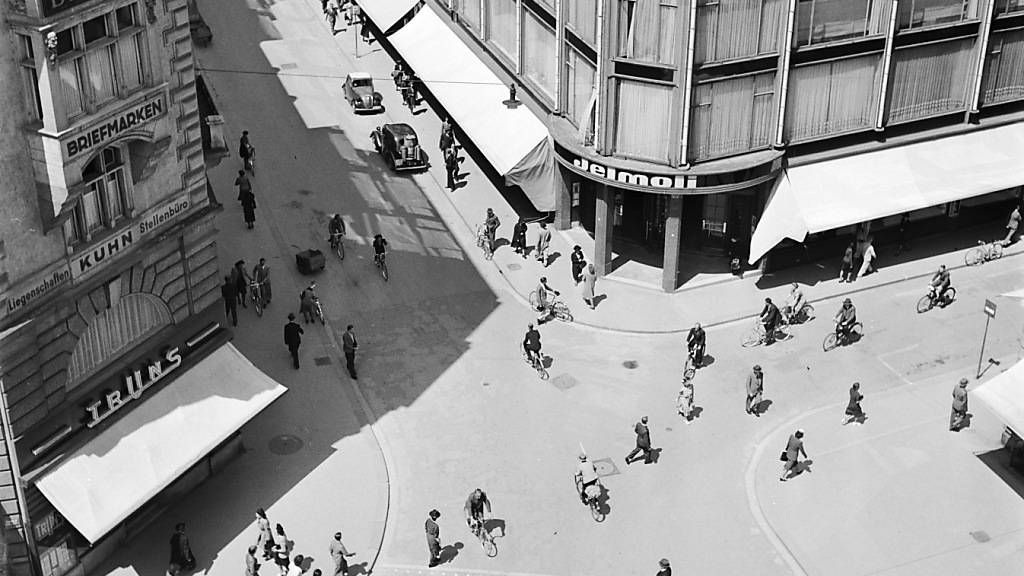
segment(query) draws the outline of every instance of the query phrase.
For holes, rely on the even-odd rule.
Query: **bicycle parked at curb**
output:
[[[978,240],[976,247],[968,251],[965,255],[965,263],[969,266],[979,265],[985,262],[1001,258],[1003,251],[1003,245],[1001,241],[993,241],[987,242]]]
[[[493,257],[493,240],[487,229],[486,225],[482,224],[477,227],[477,246],[480,247],[484,254],[486,260],[491,260]]]
[[[929,292],[923,296],[918,300],[916,309],[918,313],[923,313],[929,311],[935,306],[944,307],[953,302],[956,295],[955,287],[949,286],[942,292],[941,296],[937,294],[936,287],[929,285]]]
[[[265,304],[262,286],[263,282],[259,282],[254,279],[250,279],[249,286],[250,296],[256,312],[260,318],[263,314]]]
[[[823,350],[827,352],[834,349],[839,346],[844,346],[851,343],[859,341],[863,336],[863,327],[862,323],[858,321],[853,323],[847,330],[834,330],[828,333],[823,341]]]
[[[743,347],[751,347],[766,343],[767,339],[767,333],[764,324],[760,318],[755,318],[753,327],[744,335],[741,343]],[[779,322],[775,327],[775,341],[782,341],[790,339],[792,335],[784,330],[786,326],[783,322]]]
[[[537,374],[542,380],[546,380],[549,378],[549,374],[544,366],[543,356],[539,350],[535,354],[531,354],[525,347],[523,342],[519,342],[519,347],[523,360],[529,365],[536,370]]]

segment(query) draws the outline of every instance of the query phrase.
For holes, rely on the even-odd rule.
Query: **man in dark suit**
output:
[[[430,559],[427,567],[434,567],[440,563],[440,554],[441,548],[439,540],[440,529],[436,521],[440,516],[440,512],[435,509],[429,512],[428,517],[425,523],[425,529]]]
[[[294,321],[295,317],[294,313],[289,313],[288,318],[289,322],[284,326],[284,340],[292,357],[294,369],[300,369],[298,352],[301,341],[301,336],[304,332],[302,328]]]
[[[578,285],[581,282],[582,274],[586,264],[585,257],[580,246],[575,245],[571,254],[571,269],[574,282]]]
[[[649,430],[647,424],[648,420],[647,416],[643,416],[641,421],[636,423],[635,427],[636,439],[636,447],[625,458],[627,465],[631,463],[636,456],[642,452],[644,457],[645,464],[652,463],[651,442]]]
[[[775,341],[776,328],[781,317],[781,314],[777,306],[772,302],[771,298],[765,298],[765,305],[760,314],[760,319],[764,326],[765,330],[765,345],[772,345]]]
[[[347,328],[342,337],[343,349],[346,359],[346,366],[351,378],[356,379],[357,376],[354,364],[355,352],[358,346],[353,330],[354,326],[350,324]]]
[[[224,283],[221,287],[222,296],[225,306],[226,318],[232,318],[233,326],[237,326],[237,288],[230,275],[224,276]]]
[[[445,155],[445,164],[447,177],[447,181],[446,185],[450,190],[454,191],[457,186],[459,168],[458,155],[454,148],[449,148]]]

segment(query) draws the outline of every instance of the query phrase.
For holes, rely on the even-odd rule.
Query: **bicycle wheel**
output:
[[[600,504],[596,499],[589,501],[589,506],[592,516],[596,522],[603,522],[605,518],[605,514],[601,511]]]
[[[857,342],[861,340],[863,336],[863,324],[857,321],[851,328],[847,343],[853,343]]]
[[[800,323],[803,323],[809,321],[814,318],[814,309],[812,305],[805,303],[801,308],[799,316],[800,316]]]
[[[543,380],[549,380],[549,374],[543,364],[543,359],[536,361],[534,366],[537,372],[539,377]]]
[[[933,307],[934,303],[930,295],[926,294],[918,300],[916,308],[918,313],[923,313],[929,311]]]
[[[568,306],[561,302],[557,302],[552,305],[552,312],[556,318],[564,322],[572,322],[574,318],[569,309]]]
[[[998,241],[992,243],[992,249],[990,254],[989,259],[996,259],[1000,258],[1003,254],[1003,244]]]
[[[762,343],[762,332],[759,326],[755,326],[744,335],[741,343],[743,347],[752,347]]]
[[[345,254],[345,250],[343,242],[339,239],[337,247],[336,252],[340,260],[344,260]]]
[[[262,298],[261,299],[256,291],[252,291],[251,294],[253,304],[258,317],[261,317],[263,313]]]
[[[486,531],[482,531],[481,544],[484,550],[487,557],[492,558],[497,555],[497,548],[496,544],[493,539]]]
[[[970,250],[965,254],[965,264],[969,266],[974,266],[980,264],[984,261],[984,252],[982,248],[978,247]]]
[[[317,316],[322,325],[325,325],[325,317],[322,308],[318,303],[316,309]]]
[[[833,331],[827,334],[823,341],[823,351],[827,352],[834,349],[837,345],[837,334]]]
[[[388,281],[389,277],[388,269],[385,261],[381,259],[380,264],[381,274],[385,282]]]
[[[956,296],[956,292],[955,288],[951,286],[943,293],[943,298],[944,306],[948,305],[954,301]]]
[[[793,336],[791,332],[787,332],[786,329],[789,325],[784,325],[781,323],[775,328],[775,342],[790,340]]]

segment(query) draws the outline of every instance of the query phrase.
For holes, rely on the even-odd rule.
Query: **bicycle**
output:
[[[696,369],[698,365],[696,358],[696,349],[689,351],[684,367],[683,376],[684,380],[691,380],[696,374]]]
[[[243,168],[249,171],[254,177],[255,175],[254,163],[255,159],[255,151],[254,147],[250,145],[248,148],[248,155],[243,161]]]
[[[968,251],[965,255],[965,263],[969,266],[979,265],[988,261],[997,259],[1001,257],[1003,253],[1003,246],[1000,240],[987,242],[978,240],[976,247]]]
[[[333,250],[338,256],[340,260],[344,260],[345,252],[343,241],[343,234],[339,232],[335,232],[330,235],[329,241]]]
[[[249,283],[250,296],[256,312],[259,317],[261,317],[263,313],[265,305],[262,290],[262,282],[258,282],[252,278]]]
[[[788,326],[799,324],[802,324],[814,318],[814,309],[812,305],[806,302],[804,302],[801,306],[799,311],[787,315],[783,312],[782,317],[782,322]]]
[[[548,315],[567,323],[573,322],[574,318],[568,306],[563,302],[559,300],[555,300],[551,302],[547,308]],[[530,303],[534,310],[540,311],[537,301],[536,292],[532,292],[530,295]]]
[[[579,497],[585,501],[589,508],[592,516],[596,522],[603,522],[605,518],[605,513],[601,510],[600,501],[600,497],[603,492],[603,486],[599,480],[593,484],[587,487],[585,493],[582,484],[581,479],[578,475],[575,479],[575,484]]]
[[[376,265],[380,270],[380,272],[385,282],[388,281],[389,277],[388,269],[386,263],[386,253],[382,253],[378,254],[375,254],[374,259]]]
[[[918,313],[923,313],[928,311],[937,305],[944,307],[953,302],[955,298],[956,292],[955,288],[951,286],[947,287],[939,297],[934,286],[929,286],[929,290],[927,294],[923,296],[918,300],[916,309]]]
[[[315,295],[313,295],[313,307],[314,315],[318,318],[322,325],[325,325],[325,318],[321,303],[319,298]]]
[[[477,246],[480,247],[484,254],[486,260],[491,260],[493,257],[493,249],[492,240],[488,231],[485,225],[482,224],[477,227]]]
[[[757,317],[751,330],[744,334],[741,343],[743,347],[751,347],[766,343],[767,339],[767,334],[763,322]],[[785,325],[782,321],[775,325],[774,336],[776,341],[783,341],[791,338],[791,334],[786,332],[784,328]]]
[[[497,547],[493,537],[490,533],[490,531],[486,529],[484,520],[481,518],[474,518],[470,523],[471,532],[477,537],[487,557],[492,558],[497,555]]]
[[[823,350],[827,352],[839,346],[843,346],[860,340],[863,335],[863,326],[861,322],[855,322],[848,330],[837,332],[833,330],[827,334],[823,341]]]
[[[523,342],[519,342],[520,351],[524,361],[536,370],[538,375],[542,380],[546,380],[549,378],[549,374],[544,366],[542,354],[538,351],[535,355],[530,353],[526,350]]]

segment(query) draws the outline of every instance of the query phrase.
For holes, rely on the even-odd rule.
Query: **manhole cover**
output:
[[[627,369],[636,369],[638,366],[638,362],[637,362],[633,360],[628,360],[622,363],[622,365]]]
[[[521,265],[517,263],[512,263],[508,265],[509,270],[513,271],[517,271],[521,269]]]
[[[269,448],[272,453],[279,455],[290,455],[300,450],[303,446],[303,442],[298,437],[291,435],[285,434],[274,437],[269,443]]]
[[[548,381],[559,390],[567,390],[577,385],[579,383],[573,377],[567,374],[562,374]]]
[[[332,360],[329,356],[325,356],[321,357],[314,358],[315,365],[320,366],[332,365]]]
[[[592,461],[599,476],[603,477],[607,476],[616,475],[620,473],[619,469],[616,467],[611,458],[603,458]]]
[[[490,385],[490,383],[488,382],[482,382],[482,386],[484,386],[485,387]]]
[[[988,542],[990,540],[990,536],[984,531],[974,531],[969,533],[977,542],[982,543]]]

